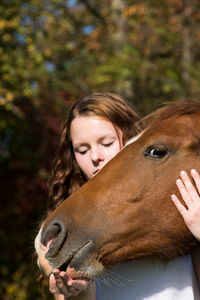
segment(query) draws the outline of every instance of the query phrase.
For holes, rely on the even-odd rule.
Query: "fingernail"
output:
[[[191,169],[191,173],[194,174],[198,173],[197,172],[196,169]]]
[[[175,194],[172,194],[171,197],[173,199],[176,197]]]
[[[179,173],[182,175],[186,175],[187,174],[186,171],[183,170]]]
[[[182,182],[181,179],[177,179],[176,182],[178,184],[180,184]]]

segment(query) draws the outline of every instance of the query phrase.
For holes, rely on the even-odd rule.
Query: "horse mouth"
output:
[[[91,280],[90,276],[87,274],[86,276],[85,272],[81,272],[81,270],[79,270],[79,264],[81,268],[81,263],[84,259],[87,254],[93,246],[93,242],[91,241],[89,241],[82,246],[76,251],[71,255],[68,258],[65,262],[58,265],[57,268],[61,271],[67,271],[68,267],[71,268],[75,269],[76,273],[75,278],[73,275],[73,280],[79,279],[80,280],[85,280],[88,282],[92,281]]]
[[[88,282],[89,283],[93,282],[92,281],[92,280],[88,275],[88,277],[84,275],[80,274],[81,275],[75,274],[77,275],[72,277],[74,281],[75,280],[83,280]],[[71,260],[69,262],[65,263],[58,267],[59,270],[62,271],[66,272],[70,264]]]

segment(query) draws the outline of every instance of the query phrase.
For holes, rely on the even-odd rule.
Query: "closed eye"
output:
[[[82,155],[86,154],[89,149],[84,147],[83,149],[75,148],[74,147],[74,152],[78,153]]]
[[[148,156],[156,159],[160,159],[164,157],[169,153],[169,149],[165,146],[161,145],[153,145],[151,146],[150,146],[145,150],[143,154],[144,156]]]
[[[86,154],[87,150],[83,150],[85,151],[77,151],[82,155]]]
[[[113,140],[112,142],[102,144],[104,145],[102,146],[108,147],[112,145],[113,144]]]

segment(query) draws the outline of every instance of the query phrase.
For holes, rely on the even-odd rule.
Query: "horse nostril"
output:
[[[47,246],[48,242],[49,242],[52,240],[56,240],[56,242],[54,246],[54,250],[58,250],[56,249],[61,248],[62,245],[66,239],[66,230],[64,225],[61,221],[57,220],[54,220],[48,227],[43,230],[41,237],[41,241],[44,246]]]

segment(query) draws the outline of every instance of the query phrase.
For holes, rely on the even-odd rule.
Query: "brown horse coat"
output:
[[[94,278],[102,273],[105,268],[125,261],[134,260],[141,257],[157,257],[167,260],[192,252],[198,244],[197,240],[191,235],[171,200],[170,195],[178,192],[175,185],[175,181],[182,169],[188,171],[192,168],[199,169],[200,149],[200,103],[187,102],[189,103],[174,103],[155,112],[138,123],[138,132],[140,136],[127,146],[94,177],[58,207],[45,221],[37,238],[37,251],[39,255],[39,262],[46,272],[50,273],[53,268],[68,265],[75,270],[76,276],[84,276]],[[198,255],[194,252],[194,267],[197,273],[200,269]],[[44,252],[41,247],[47,247]]]

